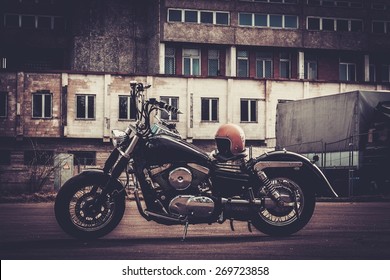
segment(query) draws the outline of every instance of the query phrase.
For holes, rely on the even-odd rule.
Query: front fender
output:
[[[112,179],[110,175],[106,173],[101,169],[86,169],[81,172],[75,176],[69,179],[69,181],[77,177],[90,180],[89,181],[89,182],[94,183],[102,183],[106,184],[110,180],[111,180],[110,185],[111,189],[120,191],[124,188],[122,184],[119,180],[115,179]],[[65,184],[67,183],[66,181]]]
[[[329,196],[338,197],[337,193],[336,193],[327,179],[321,170],[307,158],[299,154],[293,152],[285,151],[273,151],[264,154],[256,158],[255,161],[256,163],[260,161],[283,161],[294,162],[296,161],[304,163],[301,168],[307,177],[315,182],[316,194],[320,196]]]

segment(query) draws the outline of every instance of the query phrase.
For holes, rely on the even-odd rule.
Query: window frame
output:
[[[240,122],[243,123],[258,123],[258,99],[242,98],[240,100]],[[243,120],[243,103],[247,103],[246,105],[247,113],[246,118],[247,116],[247,120]],[[252,106],[254,103],[254,109],[255,111],[253,116],[253,113]],[[253,119],[254,116],[254,121]]]
[[[208,24],[225,26],[229,26],[230,24],[230,12],[226,11],[214,10],[202,10],[188,9],[184,9],[168,8],[167,13],[167,22],[173,22],[171,23],[178,22],[184,23],[201,24]],[[187,21],[186,18],[186,12],[196,12],[196,21]],[[212,22],[209,21],[205,22],[202,21],[202,13],[211,13],[212,15]],[[170,19],[171,11],[175,11],[180,12],[180,20],[172,20]],[[226,23],[221,21],[220,15],[221,16],[226,17]]]
[[[363,24],[363,20],[359,19],[351,18],[333,18],[325,17],[307,16],[306,19],[306,30],[313,31],[337,32],[362,32],[364,28]],[[347,23],[347,30],[339,30],[338,26],[339,26],[338,22],[343,22],[341,21],[346,21]],[[332,21],[332,27],[327,29],[324,29],[324,21]],[[313,28],[313,25],[315,25],[315,28]],[[318,22],[314,22],[314,20],[316,21]]]
[[[53,118],[53,95],[51,92],[47,91],[39,91],[32,93],[32,110],[31,114],[33,119],[49,119]],[[40,97],[41,101],[40,102],[41,105],[40,108],[36,108],[36,101],[35,97]],[[46,112],[47,109],[46,105],[47,101],[46,97],[50,97],[49,112]],[[40,112],[40,114],[35,114],[36,111]]]
[[[299,28],[299,16],[297,15],[283,14],[271,14],[251,13],[243,12],[238,14],[239,19],[238,20],[238,26],[243,27],[265,28],[278,29],[287,29],[294,30]],[[286,17],[295,17],[295,21],[296,25],[294,27],[286,25]],[[281,17],[281,25],[275,26],[271,24],[272,17]],[[241,19],[243,15],[248,16],[250,16],[250,24],[243,23],[242,24]],[[264,23],[264,19],[266,23],[265,25]]]
[[[201,122],[219,122],[219,98],[213,97],[202,97],[201,100]],[[204,102],[207,102],[208,104],[208,110],[207,114],[208,118],[203,118],[204,110]],[[213,102],[216,102],[216,109],[215,107],[216,112],[214,112],[213,106]],[[213,116],[216,115],[216,119],[213,119]]]
[[[220,75],[220,50],[216,49],[210,49],[208,50],[207,65],[208,76],[215,77],[216,77]],[[210,72],[210,61],[216,61],[217,65],[217,71],[215,74]],[[215,57],[211,55],[211,52],[216,52],[216,56]]]
[[[309,80],[318,80],[318,62],[317,57],[315,57],[311,55],[305,55],[304,64],[304,79]],[[311,73],[313,73],[313,71],[308,71],[313,68],[309,66],[313,64],[315,65],[315,77],[312,77]]]
[[[95,151],[68,151],[68,153],[73,155],[73,166],[96,166],[96,164],[97,156],[96,158],[97,152]],[[94,155],[91,157],[86,157],[84,156],[89,154],[90,155]],[[83,161],[84,162],[78,162],[81,158]]]
[[[0,91],[0,107],[1,105],[0,114],[0,118],[7,118],[8,116],[8,93],[4,91]],[[4,105],[3,103],[4,101]]]
[[[95,120],[96,118],[96,95],[94,94],[76,94],[76,116],[76,120]],[[85,116],[83,117],[79,117],[78,112],[79,114],[78,105],[78,98],[81,97],[85,97],[85,113],[84,111]],[[92,97],[94,102],[93,107],[93,117],[90,117],[89,114],[89,97]]]
[[[169,75],[175,75],[176,73],[176,55],[175,57],[176,49],[173,47],[167,47],[165,48],[164,61],[164,74]],[[172,71],[167,71],[168,67],[167,69],[168,64],[167,63],[168,59],[170,60],[171,58],[172,62]],[[167,54],[167,50],[169,49],[172,50],[172,54]],[[170,73],[167,73],[168,72]]]
[[[183,48],[182,51],[182,66],[183,64],[182,70],[182,74],[186,76],[200,76],[201,74],[201,50],[198,48]],[[194,61],[197,60],[198,62],[198,71],[195,75],[194,70]],[[186,68],[186,60],[189,60],[189,73],[186,73],[187,69]],[[189,54],[190,53],[195,50],[199,53],[197,55],[187,54],[186,53],[187,50]]]
[[[118,95],[118,110],[118,120],[123,121],[128,121],[135,120],[136,118],[136,110],[135,106],[133,103],[131,96],[123,94],[124,95]],[[121,99],[126,99],[127,104],[126,105],[126,118],[121,118]]]
[[[381,82],[385,83],[389,83],[390,81],[390,64],[388,63],[386,64],[382,64],[381,67]]]
[[[286,79],[291,79],[291,71],[292,63],[291,54],[286,52],[282,52],[281,54],[280,52],[279,65],[279,78]],[[282,71],[283,69],[282,64],[287,64],[287,77],[282,76]],[[282,57],[285,53],[288,57],[289,58],[284,58]]]
[[[247,50],[237,50],[237,66],[236,64],[237,70],[237,77],[246,78],[248,78],[250,73],[249,72],[249,63],[250,65],[249,56],[249,51]],[[241,62],[245,62],[246,66],[245,73],[245,75],[241,75],[242,71],[240,71]],[[247,54],[245,56],[241,56],[238,54],[246,52],[245,53]]]
[[[356,82],[357,80],[357,65],[355,62],[351,62],[341,61],[339,63],[339,80],[343,82]],[[344,80],[341,75],[342,73],[341,68],[342,66],[346,66],[346,74],[345,72],[346,79]],[[353,66],[354,68],[354,75],[353,80],[351,80],[350,73],[351,69],[349,69]]]
[[[256,78],[268,78],[273,78],[273,56],[271,52],[257,52],[256,55]],[[266,63],[269,62],[270,64],[270,76],[268,77],[266,69],[267,71]],[[259,63],[261,63],[261,67],[262,69],[263,75],[259,75]]]

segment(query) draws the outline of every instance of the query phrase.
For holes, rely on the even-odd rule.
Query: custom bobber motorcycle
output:
[[[166,225],[184,225],[184,240],[189,224],[210,224],[230,221],[233,230],[233,220],[247,221],[250,230],[252,226],[266,234],[276,236],[290,235],[302,229],[309,221],[315,208],[316,194],[337,196],[323,174],[313,163],[303,156],[287,151],[275,151],[247,160],[245,149],[245,137],[241,128],[233,124],[222,125],[215,134],[216,150],[210,155],[182,139],[174,125],[161,120],[153,121],[156,111],[163,110],[173,113],[181,113],[178,109],[155,99],[146,99],[145,91],[149,86],[136,82],[130,82],[131,98],[137,112],[135,125],[130,124],[125,131],[113,130],[112,137],[114,149],[108,158],[103,169],[86,170],[68,180],[59,191],[55,203],[55,216],[62,229],[72,236],[82,239],[93,239],[101,237],[112,231],[120,222],[124,214],[127,191],[130,185],[134,188],[133,194],[141,217]],[[118,178],[125,173],[127,179],[123,184]]]

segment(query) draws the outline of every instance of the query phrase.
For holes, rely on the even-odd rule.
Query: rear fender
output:
[[[298,166],[301,164],[293,164],[297,162],[303,164],[299,167],[302,171],[304,176],[309,180],[313,182],[315,187],[315,191],[318,196],[325,196],[338,197],[337,193],[336,193],[327,179],[320,169],[307,158],[299,154],[293,152],[285,151],[275,151],[267,153],[260,156],[255,159],[255,165],[260,162],[274,161],[283,162],[279,167],[271,165],[270,167],[263,165],[263,168],[266,173],[267,168],[284,168],[289,167],[293,168]]]

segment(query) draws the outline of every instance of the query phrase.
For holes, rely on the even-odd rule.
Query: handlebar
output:
[[[152,86],[145,84],[136,82],[135,80],[130,82],[131,93],[131,97],[136,107],[136,115],[137,125],[136,125],[138,133],[141,137],[146,137],[150,132],[150,116],[153,111],[158,110],[165,110],[172,113],[179,114],[183,113],[179,109],[166,103],[162,101],[157,101],[156,98],[150,98],[149,100],[145,100],[144,90],[149,88]]]
[[[168,111],[169,112],[180,114],[182,114],[182,112],[177,108],[166,103],[162,101],[158,101],[154,98],[152,98],[148,100],[149,104],[158,106],[160,109],[164,109]]]

